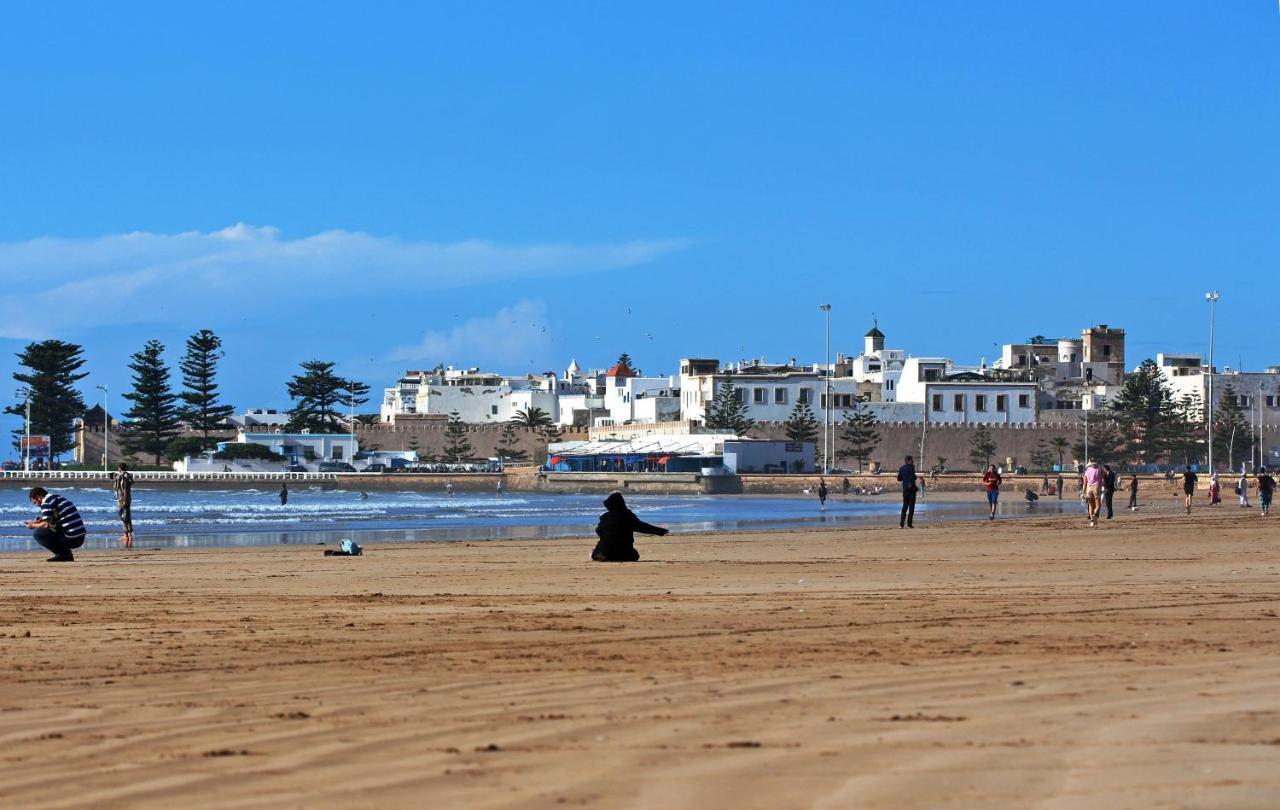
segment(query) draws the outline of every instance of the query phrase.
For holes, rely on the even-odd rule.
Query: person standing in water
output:
[[[1187,515],[1191,515],[1192,502],[1196,489],[1198,477],[1191,469],[1191,465],[1186,465],[1185,470],[1182,476],[1182,482],[1185,501],[1185,510]]]
[[[820,511],[825,511],[825,503],[829,494],[825,479],[820,479],[820,483],[817,492],[820,503]]]
[[[999,492],[1002,481],[1002,477],[997,470],[995,465],[991,463],[982,478],[982,482],[985,487],[989,509],[989,519],[994,521],[998,505]]]
[[[122,548],[129,549],[133,547],[133,527],[131,515],[133,475],[128,472],[126,463],[122,462],[118,466],[118,471],[112,474],[113,486],[117,502],[118,512],[123,528],[123,533],[120,539]]]
[[[500,497],[504,492],[504,482],[500,477],[496,483],[496,494]]]
[[[279,493],[279,499],[281,507],[287,505],[289,495],[287,487],[287,483],[282,483],[282,487]]]
[[[902,488],[902,506],[900,516],[900,528],[913,528],[914,510],[919,486],[912,456],[906,456],[904,463],[899,469],[897,475],[897,481],[901,482]]]

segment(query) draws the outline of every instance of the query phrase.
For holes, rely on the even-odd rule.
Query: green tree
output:
[[[878,420],[866,403],[866,398],[859,396],[853,412],[845,411],[843,424],[837,438],[836,457],[841,458],[852,458],[858,462],[860,473],[881,439],[877,428]]]
[[[163,452],[164,457],[172,461],[186,457],[199,455],[209,447],[203,438],[195,436],[180,436],[172,439],[166,445]]]
[[[338,402],[348,413],[348,422],[356,408],[368,402],[369,386],[353,379],[345,379],[339,392]],[[363,415],[355,414],[354,419],[364,425],[376,423],[379,418],[375,415]]]
[[[1122,456],[1143,464],[1155,463],[1165,456],[1178,433],[1182,415],[1169,386],[1152,360],[1148,359],[1142,362],[1136,371],[1125,379],[1120,391],[1106,408],[1106,415],[1115,421],[1123,440]]]
[[[634,369],[631,356],[626,352],[622,352],[618,358],[617,365],[630,369]]]
[[[1058,436],[1053,438],[1049,442],[1050,446],[1056,451],[1058,462],[1058,466],[1059,470],[1064,469],[1064,456],[1066,451],[1070,446],[1070,442],[1064,437]]]
[[[1168,450],[1168,457],[1171,462],[1186,465],[1199,464],[1204,458],[1206,449],[1205,416],[1202,402],[1197,393],[1184,394],[1178,401],[1176,407],[1178,416],[1172,427]]]
[[[1053,463],[1054,455],[1053,451],[1045,441],[1041,439],[1030,453],[1030,459],[1034,468],[1044,471],[1048,471],[1051,467]]]
[[[445,441],[444,456],[446,462],[455,463],[463,461],[471,456],[473,448],[467,437],[466,427],[457,411],[449,413],[444,436]]]
[[[513,422],[507,422],[502,427],[496,449],[499,459],[509,461],[519,461],[527,459],[528,453],[519,446],[519,435]]]
[[[1119,462],[1125,459],[1126,439],[1115,422],[1108,419],[1089,422],[1088,444],[1086,448],[1083,437],[1072,445],[1071,449],[1076,458],[1086,462],[1091,459],[1104,463]]]
[[[997,449],[997,444],[987,427],[980,425],[975,428],[971,434],[969,460],[983,470],[988,466]]]
[[[347,403],[344,398],[348,393],[348,382],[333,373],[334,362],[310,360],[301,363],[302,373],[294,376],[287,384],[288,395],[294,400],[294,407],[288,411],[289,417],[288,428],[293,431],[305,429],[319,433],[338,432],[344,421],[340,408]]]
[[[13,372],[13,379],[22,384],[31,406],[31,418],[30,431],[32,435],[48,435],[50,439],[50,460],[55,460],[73,447],[75,439],[75,420],[81,416],[85,409],[83,398],[74,385],[88,374],[78,372],[84,363],[81,346],[57,340],[29,343],[17,356],[20,365],[28,371]],[[6,413],[23,417],[25,412],[24,401],[5,409]],[[20,428],[14,431],[16,448],[23,432]]]
[[[155,464],[159,465],[167,443],[182,430],[177,405],[178,396],[172,390],[169,370],[163,359],[164,346],[159,340],[149,340],[143,349],[133,355],[129,367],[133,373],[133,390],[123,395],[133,404],[124,415],[127,421],[121,440],[129,454],[147,453],[153,456]]]
[[[940,455],[937,459],[937,469],[940,474],[946,472],[946,466],[947,458]]]
[[[538,430],[552,425],[552,419],[547,412],[537,407],[531,406],[523,410],[518,410],[510,420],[515,426]]]
[[[221,350],[222,341],[212,331],[204,329],[187,338],[184,356],[179,366],[182,376],[184,390],[179,395],[182,404],[178,408],[178,415],[190,429],[201,433],[207,448],[211,432],[219,429],[234,410],[232,405],[220,403],[216,380],[217,364],[225,355]]]
[[[1253,438],[1248,416],[1233,385],[1227,384],[1223,389],[1214,416],[1214,434],[1213,441],[1215,461],[1226,460],[1229,469],[1236,470],[1236,463],[1248,458],[1251,452]]]
[[[740,398],[731,376],[726,375],[723,382],[719,384],[712,401],[708,406],[705,422],[706,427],[715,430],[729,430],[742,437],[754,427],[754,420],[748,419],[746,403]]]
[[[818,434],[818,423],[807,400],[800,400],[794,406],[789,418],[785,424],[785,432],[788,440],[795,442],[808,442],[815,441]]]

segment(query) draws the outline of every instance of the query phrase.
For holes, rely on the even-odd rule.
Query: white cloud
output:
[[[45,337],[68,329],[145,322],[186,323],[191,313],[218,307],[246,315],[314,312],[312,304],[340,301],[355,288],[401,296],[508,279],[533,279],[633,267],[685,248],[683,240],[640,240],[604,245],[543,244],[505,245],[479,240],[452,242],[409,241],[338,229],[295,239],[284,238],[277,229],[239,224],[219,231],[166,234],[139,232],[88,239],[40,238],[17,242],[0,242],[0,273],[9,283],[0,294],[0,337],[23,338]]]
[[[544,355],[551,345],[551,334],[548,330],[548,315],[545,303],[538,301],[523,301],[509,307],[502,308],[492,316],[472,318],[449,330],[427,332],[417,344],[396,348],[388,359],[393,361],[418,362],[432,366],[438,363],[446,364],[501,363],[534,366],[537,358]]]

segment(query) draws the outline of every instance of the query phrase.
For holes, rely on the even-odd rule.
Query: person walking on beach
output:
[[[117,502],[118,512],[123,528],[123,533],[120,539],[122,548],[129,549],[133,547],[133,527],[131,515],[133,475],[128,472],[126,463],[121,462],[118,466],[118,472],[112,473],[113,487]]]
[[[1215,472],[1211,473],[1209,489],[1209,505],[1216,505],[1221,502],[1220,493],[1220,486],[1217,474]]]
[[[1276,488],[1276,481],[1268,472],[1265,467],[1258,469],[1257,476],[1257,484],[1259,492],[1259,500],[1260,514],[1264,516],[1268,515],[1274,492]]]
[[[899,468],[896,480],[902,483],[902,504],[900,518],[900,528],[913,528],[913,523],[916,500],[919,486],[924,482],[919,482],[912,456],[907,455],[903,465]]]
[[[596,531],[599,540],[592,553],[591,560],[599,562],[634,562],[639,560],[639,555],[634,545],[634,532],[665,537],[669,533],[668,529],[643,522],[628,508],[621,493],[616,491],[606,498],[603,503],[607,511],[600,516]]]
[[[1056,491],[1058,500],[1062,500],[1063,496],[1064,478],[1059,470],[1056,480]]]
[[[1138,507],[1138,498],[1139,484],[1137,476],[1135,472],[1128,483],[1129,501],[1128,507],[1132,511],[1136,511]]]
[[[999,496],[999,491],[1002,481],[1002,477],[997,470],[995,465],[991,463],[982,478],[982,482],[985,487],[987,499],[989,507],[989,519],[994,520],[996,514]]]
[[[32,504],[40,508],[40,517],[26,522],[26,528],[33,530],[33,540],[54,554],[47,562],[74,562],[72,550],[81,547],[85,541],[86,529],[80,514],[72,502],[62,496],[50,493],[40,486],[30,489],[29,498]]]
[[[1236,488],[1236,492],[1239,498],[1239,506],[1242,508],[1250,508],[1248,496],[1248,477],[1242,464],[1241,473]]]
[[[287,483],[283,483],[279,495],[279,499],[281,507],[287,505],[289,495],[287,487]]]
[[[820,511],[825,511],[825,503],[828,497],[829,492],[824,479],[820,478],[820,482],[817,490],[817,494],[820,502]]]
[[[1109,464],[1103,464],[1103,498],[1107,514],[1106,516],[1109,521],[1113,518],[1113,500],[1118,481],[1116,472],[1111,468]]]
[[[1192,471],[1190,465],[1186,465],[1185,470],[1182,476],[1182,482],[1185,499],[1185,508],[1186,514],[1191,515],[1192,500],[1194,496],[1198,479],[1197,475]]]
[[[1098,466],[1096,461],[1090,460],[1084,471],[1082,478],[1084,490],[1084,497],[1087,513],[1089,527],[1096,527],[1102,503],[1102,491],[1104,479],[1103,473]]]
[[[1043,495],[1048,494],[1049,488],[1049,483],[1048,478],[1047,471],[1042,472],[1042,481],[1040,490],[1040,494]]]

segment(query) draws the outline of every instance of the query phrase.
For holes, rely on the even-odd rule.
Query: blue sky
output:
[[[874,312],[894,346],[971,362],[1027,335],[1076,333],[1092,320],[1127,327],[1133,356],[1205,349],[1205,289],[1220,288],[1219,361],[1254,368],[1280,360],[1270,336],[1280,233],[1280,15],[1274,1],[1241,2],[689,3],[446,3],[420,4],[222,3],[194,9],[165,4],[31,3],[0,8],[0,358],[6,380],[25,341],[52,336],[85,344],[94,381],[125,389],[128,355],[154,336],[177,350],[187,333],[206,326],[225,337],[224,386],[236,406],[285,406],[284,380],[302,359],[323,358],[379,388],[404,368],[450,363],[515,372],[607,363],[626,349],[646,371],[673,373],[681,355],[817,359],[823,346],[819,302],[832,301],[834,347],[855,352]]]

